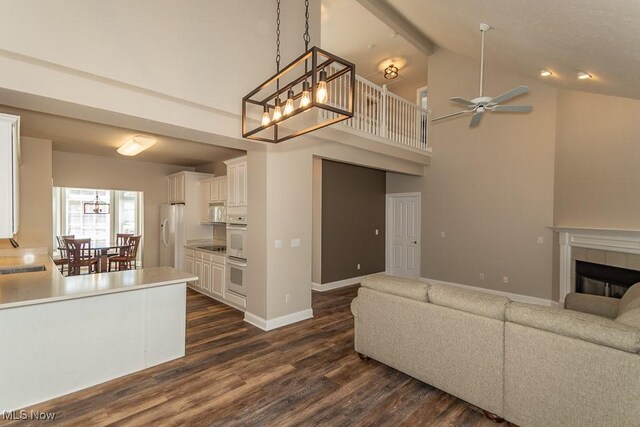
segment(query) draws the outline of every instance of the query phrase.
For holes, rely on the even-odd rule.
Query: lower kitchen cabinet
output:
[[[222,255],[218,255],[211,252],[189,249],[185,250],[185,270],[199,277],[198,281],[188,284],[191,288],[205,295],[210,296],[235,308],[239,308],[243,309],[246,305],[246,300],[238,301],[239,297],[236,297],[232,300],[227,299],[225,295],[226,265],[226,257]]]

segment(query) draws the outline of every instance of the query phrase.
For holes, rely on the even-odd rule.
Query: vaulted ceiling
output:
[[[612,0],[605,2],[593,0],[391,0],[344,0],[340,3],[360,3],[368,8],[392,8],[436,45],[436,50],[440,47],[474,58],[479,58],[480,42],[479,24],[485,22],[493,27],[486,38],[486,61],[525,76],[542,79],[539,74],[542,68],[552,71],[554,75],[545,79],[550,85],[589,92],[640,99],[640,2],[636,0]],[[357,43],[361,52],[367,53],[367,46],[362,46],[362,34],[368,34],[369,28],[357,24],[363,18],[352,13],[353,26],[342,26],[340,35],[345,50]],[[592,74],[593,79],[579,80],[576,75],[580,70]]]

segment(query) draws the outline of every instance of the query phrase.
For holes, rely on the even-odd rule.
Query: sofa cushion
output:
[[[510,304],[506,311],[506,319],[510,322],[585,341],[614,348],[625,351],[635,353],[640,352],[640,329],[600,316],[565,309],[514,302]]]
[[[434,304],[459,310],[482,316],[500,320],[504,320],[506,306],[511,302],[508,298],[487,293],[468,290],[446,285],[438,285],[434,284],[429,288],[428,295],[429,302]]]
[[[627,310],[615,319],[617,322],[634,327],[640,329],[640,306],[632,309]]]
[[[410,279],[382,274],[376,274],[364,278],[361,283],[361,286],[379,291],[422,301],[428,301],[427,292],[429,288],[429,284]]]
[[[565,298],[565,309],[567,309],[606,317],[614,320],[618,315],[620,299],[602,296],[579,293],[569,293]]]
[[[620,301],[618,315],[620,315],[629,310],[640,307],[640,283],[636,283],[627,290]]]

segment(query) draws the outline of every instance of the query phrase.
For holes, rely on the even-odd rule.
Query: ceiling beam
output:
[[[419,50],[428,55],[434,54],[435,44],[423,33],[385,0],[356,0],[375,16]]]

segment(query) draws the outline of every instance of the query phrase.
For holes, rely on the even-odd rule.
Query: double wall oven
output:
[[[228,270],[226,276],[226,290],[243,297],[246,297],[247,250],[247,220],[246,216],[232,215],[227,216],[227,253],[228,257],[227,262]]]

